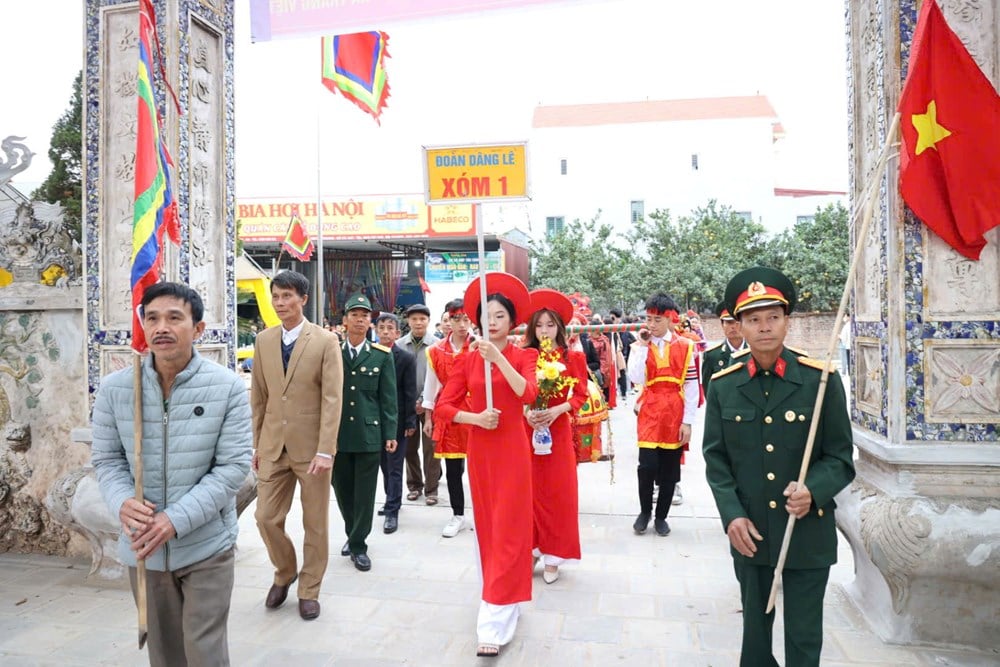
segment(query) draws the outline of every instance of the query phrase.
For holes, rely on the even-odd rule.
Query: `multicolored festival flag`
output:
[[[311,239],[307,233],[301,220],[297,215],[293,215],[285,238],[283,242],[283,247],[292,256],[301,261],[309,261],[314,251],[314,245]]]
[[[978,260],[986,242],[983,235],[1000,223],[1000,97],[955,33],[950,29],[935,0],[924,0],[912,42],[908,74],[899,102],[900,124],[903,141],[900,168],[900,187],[905,202],[924,223],[957,251],[969,259]]]
[[[370,31],[321,38],[322,62],[321,81],[332,92],[338,91],[375,119],[380,124],[380,115],[389,95],[389,86],[383,60],[389,56],[387,50],[388,34],[378,31]]]
[[[140,314],[141,301],[147,287],[158,282],[164,254],[163,239],[165,232],[176,245],[180,243],[180,232],[171,184],[170,168],[172,163],[160,132],[160,120],[153,92],[152,64],[153,60],[152,45],[158,46],[155,15],[151,0],[140,0],[139,23],[139,54],[137,88],[137,138],[135,160],[134,208],[132,233],[131,286],[133,316],[132,349],[142,354],[148,347],[144,334]]]

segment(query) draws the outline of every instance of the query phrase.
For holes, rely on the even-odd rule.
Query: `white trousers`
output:
[[[477,621],[477,638],[480,643],[502,645],[509,643],[515,631],[519,614],[519,604],[495,605],[481,600]]]

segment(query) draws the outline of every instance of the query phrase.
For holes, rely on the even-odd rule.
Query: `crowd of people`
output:
[[[363,573],[373,568],[367,541],[373,526],[379,470],[384,484],[383,533],[396,533],[403,499],[437,505],[442,473],[452,513],[441,534],[452,539],[473,525],[482,590],[477,619],[477,656],[495,657],[514,636],[522,602],[529,600],[539,562],[544,584],[557,583],[561,566],[582,558],[578,517],[577,467],[587,428],[583,406],[603,401],[613,410],[633,392],[638,452],[636,534],[670,535],[670,506],[681,503],[681,469],[699,407],[705,406],[704,454],[708,479],[729,539],[744,610],[743,665],[772,665],[771,629],[775,615],[764,607],[789,513],[801,524],[784,568],[786,656],[789,665],[818,665],[822,636],[822,601],[830,565],[836,560],[833,496],[853,478],[851,428],[839,379],[833,372],[805,482],[799,483],[798,472],[823,365],[783,345],[796,294],[790,281],[777,271],[756,266],[732,278],[716,311],[726,338],[710,348],[696,313],[684,310],[665,292],[648,296],[643,319],[613,309],[603,318],[553,289],[529,290],[517,277],[491,271],[450,302],[432,332],[430,308],[420,303],[406,309],[403,322],[392,313],[376,313],[364,293],[349,297],[339,327],[314,325],[305,318],[309,281],[296,271],[283,271],[272,279],[272,301],[281,323],[256,335],[250,397],[235,374],[202,358],[193,345],[204,329],[202,299],[186,285],[158,282],[143,296],[141,321],[151,352],[142,362],[140,419],[130,371],[104,377],[94,406],[94,462],[104,499],[122,524],[120,551],[137,594],[139,563],[146,572],[150,664],[228,664],[227,622],[233,579],[237,492],[251,469],[256,472],[257,496],[255,519],[275,572],[264,606],[281,608],[295,582],[299,615],[306,621],[321,616],[319,595],[328,560],[330,489],[345,524],[341,554]],[[298,486],[305,530],[300,560],[284,525]],[[150,482],[138,498],[133,484],[140,464]],[[141,425],[141,451],[136,449],[136,425]],[[613,325],[635,323],[627,332]],[[465,497],[466,470],[471,504]]]

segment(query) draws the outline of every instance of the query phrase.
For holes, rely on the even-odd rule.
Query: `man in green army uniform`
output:
[[[358,570],[367,572],[371,567],[366,541],[372,526],[381,449],[392,452],[396,449],[397,411],[396,379],[391,349],[367,340],[366,335],[370,328],[372,307],[368,298],[362,294],[350,297],[345,308],[344,324],[346,329],[346,339],[342,344],[344,371],[342,410],[338,439],[338,451],[334,462],[332,484],[344,523],[347,540],[341,551],[342,556],[349,556]]]
[[[727,367],[732,363],[732,359],[742,351],[748,349],[740,327],[740,323],[730,313],[724,302],[720,302],[715,309],[715,313],[719,317],[725,339],[705,352],[703,357],[701,382],[703,391],[706,395],[711,377],[715,373]]]
[[[725,298],[728,309],[739,320],[751,353],[713,376],[708,391],[704,440],[706,475],[731,544],[736,576],[740,583],[743,611],[742,667],[778,666],[772,654],[772,629],[775,613],[764,614],[789,514],[798,517],[782,576],[785,631],[785,657],[788,667],[819,665],[823,635],[822,620],[824,595],[831,565],[836,562],[837,546],[834,496],[854,479],[852,431],[842,383],[836,372],[831,372],[804,486],[796,485],[812,416],[823,365],[783,346],[796,297],[792,283],[777,270],[757,267],[741,272],[728,283]]]

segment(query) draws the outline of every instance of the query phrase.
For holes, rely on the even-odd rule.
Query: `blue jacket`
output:
[[[177,535],[146,559],[147,569],[172,572],[233,548],[238,534],[235,495],[249,472],[252,449],[251,418],[247,390],[243,380],[233,372],[202,357],[196,350],[187,367],[176,377],[166,409],[157,373],[152,365],[152,355],[147,355],[142,364],[143,433],[142,452],[144,497],[170,518]],[[116,520],[125,500],[134,496],[133,373],[131,366],[103,378],[95,401],[92,418],[93,441],[92,460],[103,497]],[[135,566],[135,555],[124,532],[119,539],[119,558],[124,564]]]

